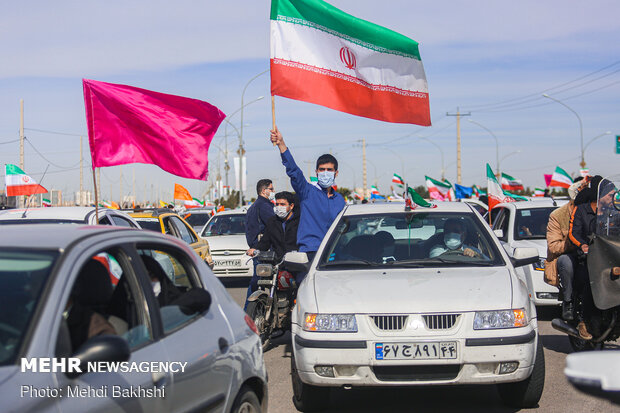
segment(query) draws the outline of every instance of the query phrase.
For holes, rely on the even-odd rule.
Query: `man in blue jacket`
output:
[[[338,163],[335,157],[329,154],[320,155],[316,163],[316,172],[318,180],[318,186],[309,183],[301,170],[296,164],[290,152],[284,142],[282,135],[276,127],[271,133],[271,142],[278,146],[283,164],[286,168],[286,172],[290,179],[293,188],[300,200],[301,212],[297,238],[299,251],[307,253],[309,261],[313,259],[327,231],[337,216],[345,206],[344,198],[333,189],[334,181],[338,174]]]

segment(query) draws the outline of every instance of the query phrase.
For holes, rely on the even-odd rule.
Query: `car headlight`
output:
[[[534,268],[534,270],[543,271],[544,271],[545,267],[545,263],[546,259],[542,258],[540,259],[539,259],[537,263],[532,264]]]
[[[514,309],[510,310],[504,310],[492,311],[476,312],[473,325],[474,330],[497,329],[521,327],[527,326],[528,324],[526,313],[524,309]]]
[[[356,319],[354,314],[327,314],[305,313],[305,323],[303,328],[305,331],[324,332],[357,332],[357,326]]]

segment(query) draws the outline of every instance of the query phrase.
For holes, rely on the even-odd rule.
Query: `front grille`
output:
[[[227,249],[225,250],[212,250],[211,253],[212,256],[233,256],[244,255],[246,252],[246,250],[236,249]]]
[[[381,330],[388,331],[394,331],[403,330],[406,324],[408,316],[406,315],[373,315],[370,316],[377,328]]]
[[[218,275],[251,275],[248,268],[221,268],[219,269],[213,269],[213,273],[217,276]]]
[[[443,330],[452,328],[456,323],[460,315],[461,314],[432,314],[428,315],[423,315],[423,318],[428,329],[433,330]]]
[[[373,371],[378,380],[383,381],[428,381],[451,380],[457,377],[460,371],[461,365],[418,365],[414,366],[372,366]]]

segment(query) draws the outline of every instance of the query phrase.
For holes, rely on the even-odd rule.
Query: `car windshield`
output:
[[[135,218],[135,219],[138,223],[142,229],[148,230],[161,233],[162,231],[161,225],[159,219],[157,218]]]
[[[546,239],[546,230],[550,214],[555,210],[555,207],[550,207],[548,208],[517,209],[515,217],[515,232],[514,237],[516,240],[529,239]]]
[[[0,290],[0,366],[14,363],[43,289],[45,282],[49,275],[58,254],[54,252],[25,250],[1,250],[0,255],[0,282],[2,286]]]
[[[245,234],[246,230],[245,225],[245,214],[240,214],[234,215],[215,215],[203,230],[201,234],[204,237],[222,235]]]
[[[319,263],[319,268],[324,269],[340,267],[411,267],[446,266],[480,266],[505,265],[500,254],[493,242],[488,229],[473,213],[403,212],[399,213],[343,216],[332,233]]]
[[[211,217],[212,216],[208,213],[190,213],[186,215],[185,214],[184,219],[190,226],[195,227],[200,227],[204,226]]]

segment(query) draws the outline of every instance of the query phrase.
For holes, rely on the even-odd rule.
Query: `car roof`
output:
[[[213,216],[228,215],[245,215],[247,212],[247,208],[245,207],[241,207],[243,208],[237,208],[233,210],[229,210],[218,212]]]
[[[559,207],[567,203],[568,203],[568,199],[553,199],[548,197],[537,200],[527,201],[522,201],[498,204],[496,207],[505,207],[517,209],[527,209],[540,208]],[[555,205],[553,204],[555,200]]]
[[[59,224],[33,224],[31,225],[6,225],[2,227],[2,237],[0,237],[0,249],[6,248],[51,249],[64,249],[74,242],[93,234],[102,233],[113,231],[119,232],[138,231],[135,229],[105,225],[91,226],[87,225]]]
[[[53,207],[33,208],[11,209],[0,211],[0,220],[4,220],[20,218],[20,220],[26,211],[26,216],[22,219],[49,219],[72,220],[85,220],[87,216],[95,211],[95,207],[87,207],[72,206],[68,207]],[[100,214],[105,214],[110,212],[109,208],[98,208]]]
[[[378,203],[376,204],[368,203],[366,204],[354,204],[346,207],[345,215],[361,215],[377,213],[390,213],[405,212],[405,203]],[[466,203],[454,202],[436,202],[434,208],[417,207],[413,212],[428,212],[432,213],[445,212],[453,212],[472,213],[472,207]]]

